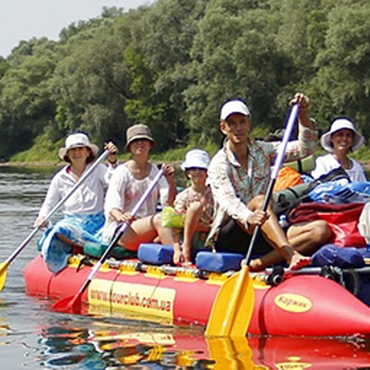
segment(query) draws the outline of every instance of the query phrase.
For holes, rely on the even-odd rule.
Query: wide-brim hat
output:
[[[191,168],[198,168],[206,170],[208,170],[210,159],[208,153],[203,150],[199,149],[194,149],[187,152],[185,157],[185,161],[181,164],[181,169],[184,171]]]
[[[353,123],[349,120],[345,118],[340,118],[333,121],[331,125],[330,130],[326,133],[322,135],[320,141],[322,146],[325,150],[329,152],[333,152],[333,146],[331,140],[331,135],[341,130],[346,129],[350,130],[354,132],[354,138],[353,143],[350,150],[354,151],[358,149],[362,146],[364,142],[364,138],[355,128]]]
[[[79,147],[86,147],[90,149],[92,153],[94,158],[96,157],[99,151],[99,149],[97,145],[91,143],[87,135],[83,133],[75,133],[68,136],[65,141],[65,147],[61,148],[59,151],[59,156],[62,160],[66,160],[68,150]]]
[[[251,116],[250,111],[247,106],[243,101],[239,100],[235,99],[237,100],[231,100],[224,103],[221,109],[220,118],[221,121],[225,121],[230,115],[235,114],[241,114],[247,116]]]
[[[155,146],[155,142],[153,138],[152,133],[150,129],[147,125],[141,124],[137,124],[128,128],[126,132],[126,149],[128,149],[130,144],[134,141],[137,140],[144,139],[149,140]]]

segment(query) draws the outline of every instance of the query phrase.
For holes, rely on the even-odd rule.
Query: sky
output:
[[[58,40],[58,36],[61,30],[72,23],[81,20],[86,20],[100,16],[104,6],[110,7],[114,6],[122,8],[126,11],[137,7],[141,5],[150,4],[155,0],[0,0],[0,56],[6,57],[10,54],[12,49],[18,45],[21,40],[29,40],[33,37],[39,38],[46,37],[52,40]]]

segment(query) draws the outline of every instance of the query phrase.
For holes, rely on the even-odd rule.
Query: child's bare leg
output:
[[[153,221],[152,219],[153,226],[157,233],[160,243],[164,244],[165,245],[173,245],[174,243],[173,232],[172,228],[164,227],[162,227],[161,213],[158,213],[153,216]]]
[[[193,202],[187,210],[186,215],[184,229],[183,242],[181,246],[182,251],[184,258],[184,262],[191,262],[191,245],[192,239],[194,235],[198,228],[199,223],[202,210],[202,204],[199,202]]]

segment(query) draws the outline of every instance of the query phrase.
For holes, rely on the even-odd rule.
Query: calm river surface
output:
[[[27,296],[25,292],[22,270],[29,261],[37,255],[36,243],[40,234],[36,236],[8,268],[5,286],[0,295],[0,356],[2,369],[124,369],[294,369],[370,369],[370,341],[360,338],[324,339],[292,338],[244,338],[238,340],[222,339],[207,342],[203,335],[203,328],[195,327],[177,327],[120,319],[78,316],[52,312],[48,301],[35,299]],[[5,261],[16,248],[20,245],[33,229],[33,223],[46,192],[52,170],[32,169],[0,167],[0,262]]]

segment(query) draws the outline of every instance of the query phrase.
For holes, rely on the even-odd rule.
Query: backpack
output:
[[[350,178],[346,172],[342,167],[337,167],[339,168],[334,169],[328,173],[321,176],[317,179],[312,179],[312,181],[300,184],[293,186],[287,188],[276,192],[272,194],[273,203],[273,207],[274,213],[278,216],[284,214],[288,216],[290,212],[300,204],[303,203],[312,201],[309,194],[316,186],[322,183],[339,180],[344,178],[351,182]]]
[[[300,173],[294,169],[290,167],[282,167],[279,172],[278,176],[275,182],[273,190],[274,192],[282,190],[303,183],[303,181]]]

